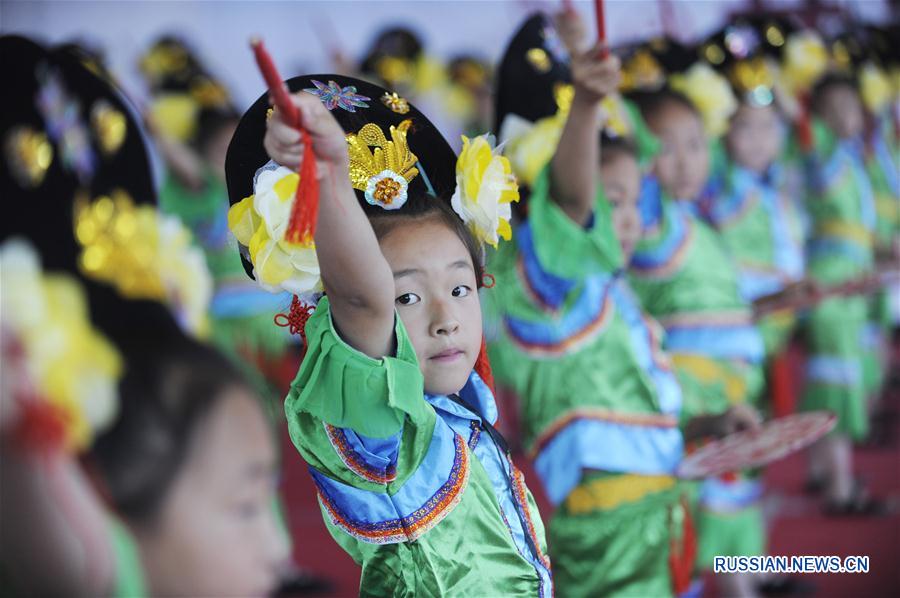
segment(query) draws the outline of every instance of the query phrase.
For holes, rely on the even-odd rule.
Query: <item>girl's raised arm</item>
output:
[[[585,224],[591,215],[596,195],[599,158],[600,102],[606,95],[615,91],[619,83],[619,60],[613,54],[604,59],[598,58],[600,47],[598,46],[572,59],[572,73],[575,91],[570,111],[551,164],[551,196],[571,219],[579,224]]]
[[[357,349],[375,359],[393,353],[394,307],[394,284],[392,271],[383,256],[371,225],[358,203],[348,176],[349,161],[344,132],[334,118],[315,96],[299,92],[291,97],[301,114],[302,123],[309,133],[316,156],[320,195],[318,221],[315,237],[316,249],[323,283],[330,302],[334,322],[344,340]],[[283,165],[299,165],[303,150],[299,132],[288,125],[276,109],[268,121],[264,145],[271,158]]]

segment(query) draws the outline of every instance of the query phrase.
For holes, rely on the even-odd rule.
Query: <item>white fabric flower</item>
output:
[[[254,268],[254,276],[261,287],[273,293],[286,291],[302,297],[323,290],[315,247],[284,241],[284,235],[289,225],[293,199],[299,180],[299,175],[287,168],[272,162],[262,168],[255,177],[254,193],[231,207],[228,215],[229,227],[238,241],[249,249],[249,255]]]

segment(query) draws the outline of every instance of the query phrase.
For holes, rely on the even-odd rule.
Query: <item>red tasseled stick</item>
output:
[[[672,584],[675,594],[679,595],[687,591],[690,587],[697,550],[697,543],[695,530],[687,502],[682,498],[681,505],[684,516],[680,550],[678,550],[677,542],[673,537],[670,542],[669,566],[672,579]]]
[[[309,134],[302,125],[299,111],[290,99],[287,89],[262,41],[258,38],[250,41],[259,68],[266,82],[272,101],[285,116],[286,120],[301,133],[304,151],[301,163],[298,168],[299,180],[291,212],[289,223],[285,233],[285,240],[292,243],[311,244],[314,237],[318,213],[319,191],[318,180],[316,176],[316,160]]]
[[[603,0],[594,0],[596,21],[597,27],[598,41],[601,45],[606,43],[606,32],[605,21],[604,4]],[[604,59],[608,56],[609,52],[608,48],[604,47],[601,51],[600,58]]]

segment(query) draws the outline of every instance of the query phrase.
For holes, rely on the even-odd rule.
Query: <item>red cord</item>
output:
[[[301,354],[301,362],[307,351],[308,344],[305,333],[305,325],[315,311],[315,306],[303,303],[296,294],[294,295],[288,313],[279,313],[274,316],[274,323],[281,327],[288,327],[290,333],[295,334],[300,336],[303,342],[303,346]]]
[[[316,176],[316,159],[308,132],[302,125],[300,112],[291,100],[285,85],[262,41],[258,39],[252,39],[251,44],[259,68],[266,82],[272,101],[285,116],[287,122],[300,131],[304,151],[302,161],[298,168],[299,178],[288,227],[285,232],[285,240],[289,242],[310,245],[313,241],[317,220],[319,196],[318,180]]]

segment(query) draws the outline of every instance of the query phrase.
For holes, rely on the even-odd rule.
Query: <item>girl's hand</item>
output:
[[[587,37],[587,31],[586,26],[579,13],[575,10],[566,10],[564,9],[554,16],[555,25],[560,37],[570,54],[580,53],[584,48]]]
[[[575,100],[584,104],[595,105],[608,95],[615,92],[618,88],[621,81],[620,60],[614,54],[609,54],[601,60],[600,55],[605,46],[598,44],[589,50],[573,57],[571,65],[572,75],[575,91]]]
[[[292,101],[299,111],[302,125],[309,133],[314,151],[316,155],[319,177],[324,176],[329,166],[337,172],[345,172],[349,162],[344,131],[338,123],[317,97],[303,91],[290,96]],[[275,106],[271,115],[267,120],[264,146],[269,156],[279,164],[295,169],[301,162],[304,148],[301,139],[301,134],[286,121],[283,114]]]
[[[716,415],[699,415],[694,417],[688,422],[683,431],[685,442],[692,442],[711,437],[720,438],[743,430],[760,428],[761,423],[761,417],[755,409],[746,404],[736,404],[724,413]]]
[[[718,437],[723,437],[740,431],[756,429],[761,426],[761,416],[754,408],[747,404],[741,403],[733,406],[723,414],[717,418],[712,430],[713,434]]]

